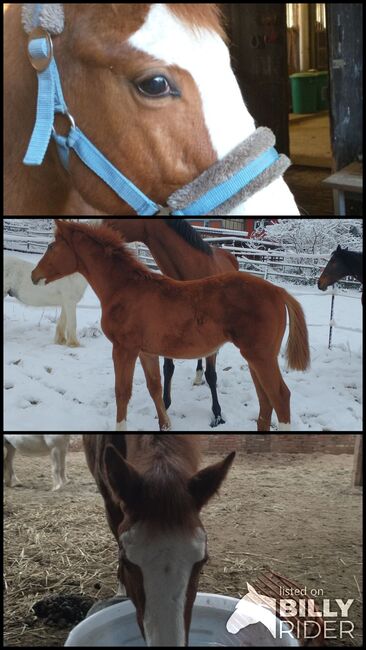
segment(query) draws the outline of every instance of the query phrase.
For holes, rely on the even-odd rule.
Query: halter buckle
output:
[[[159,206],[159,212],[156,213],[155,216],[169,216],[171,215],[170,210],[168,207]]]
[[[53,43],[50,34],[46,30],[41,27],[36,27],[30,34],[28,40],[28,56],[32,66],[38,72],[42,72],[46,70],[49,66],[53,58]],[[46,42],[47,46],[47,54],[42,52],[42,56],[33,54],[31,53],[30,48],[32,42],[38,40],[42,40],[43,38]]]

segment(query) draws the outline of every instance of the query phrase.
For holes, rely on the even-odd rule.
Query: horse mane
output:
[[[211,246],[205,242],[201,235],[183,218],[179,218],[169,219],[167,218],[163,221],[180,236],[191,246],[204,253],[210,256],[214,255],[213,254],[213,250]]]
[[[135,516],[153,529],[170,528],[191,529],[195,524],[195,511],[192,505],[192,497],[188,490],[188,481],[198,469],[201,453],[200,440],[194,435],[148,434],[137,434],[136,454],[138,460],[132,462],[143,476],[142,492],[134,511]]]
[[[102,246],[106,255],[110,257],[117,257],[129,265],[134,273],[143,277],[151,277],[153,274],[134,254],[127,246],[123,237],[118,231],[114,230],[103,224],[99,225],[93,225],[65,220],[68,226],[71,231],[75,231],[83,233]]]
[[[362,252],[354,251],[350,251],[347,249],[342,249],[342,248],[339,250],[337,249],[333,251],[332,256],[338,256],[342,258],[344,260],[350,257],[353,259],[362,260],[363,255]]]

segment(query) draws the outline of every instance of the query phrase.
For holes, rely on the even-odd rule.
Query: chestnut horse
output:
[[[272,144],[254,144],[257,133],[254,119],[248,112],[230,64],[230,56],[218,6],[211,3],[77,3],[24,5],[22,22],[22,4],[13,3],[5,12],[5,130],[5,216],[74,216],[155,214],[168,198],[198,178],[242,143],[245,148],[245,165],[254,160]],[[220,215],[299,215],[296,203],[282,176],[284,169],[280,166],[273,175],[269,175]],[[157,206],[156,212],[138,212],[128,201],[128,193],[137,190]],[[118,182],[112,183],[105,180],[123,174],[129,181],[128,191],[118,193]],[[32,134],[37,155],[26,155]],[[32,66],[38,70],[39,86],[46,86],[37,98],[37,75]],[[96,170],[95,157],[107,170]],[[27,33],[31,40],[27,49]],[[163,214],[171,213],[165,206]]]
[[[363,285],[363,254],[360,252],[350,252],[347,248],[343,249],[338,245],[337,249],[333,252],[329,261],[322,273],[318,281],[318,288],[323,291],[324,291],[331,285],[345,277],[350,276],[356,278]]]
[[[280,430],[291,430],[290,415],[290,392],[283,380],[277,360],[286,326],[286,307],[289,313],[290,329],[286,355],[290,369],[305,370],[309,363],[309,348],[307,328],[303,311],[299,303],[283,289],[247,273],[230,273],[199,280],[180,282],[152,272],[135,258],[123,242],[119,235],[104,225],[97,228],[85,224],[56,220],[56,238],[32,273],[33,283],[50,282],[77,271],[84,275],[99,298],[102,306],[102,329],[113,345],[113,357],[115,369],[117,409],[117,431],[126,430],[127,407],[131,396],[135,363],[140,352],[174,358],[197,358],[213,354],[226,342],[234,343],[248,362],[260,403],[258,431],[270,431],[272,409],[276,411]]]
[[[190,280],[202,278],[239,269],[238,263],[235,257],[227,251],[211,246],[204,241],[197,231],[193,229],[185,219],[170,219],[133,218],[131,219],[103,219],[104,223],[112,227],[122,234],[126,242],[143,242],[150,250],[158,266],[164,274],[177,280]],[[216,354],[206,358],[206,368],[205,377],[211,390],[213,418],[210,425],[214,427],[226,422],[223,418],[217,394]],[[164,366],[164,403],[167,410],[171,403],[171,385],[175,367],[172,359],[165,359]],[[194,384],[199,386],[202,382],[203,369],[201,358],[198,363]],[[158,358],[149,357],[149,362],[156,365],[154,372],[159,373]]]
[[[119,549],[118,579],[120,584],[120,592],[124,588],[136,607],[138,623],[148,646],[182,647],[187,645],[193,604],[196,596],[200,573],[208,557],[207,536],[200,518],[200,511],[220,488],[234,460],[235,451],[223,461],[199,471],[200,441],[198,435],[160,434],[154,435],[140,434],[120,435],[110,434],[83,434],[84,446],[88,464],[104,500],[109,525],[117,541]]]

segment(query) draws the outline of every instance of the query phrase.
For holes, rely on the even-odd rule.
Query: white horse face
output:
[[[123,550],[120,561],[127,593],[133,601],[136,607],[138,620],[148,646],[168,646],[182,647],[186,645],[194,600],[196,596],[200,572],[207,559],[207,538],[203,529],[198,527],[189,534],[180,531],[151,534],[147,526],[139,522],[121,535],[120,543]]]

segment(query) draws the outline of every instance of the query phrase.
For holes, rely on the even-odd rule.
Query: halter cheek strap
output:
[[[242,202],[283,174],[290,164],[289,160],[274,149],[275,138],[269,129],[260,128],[224,158],[218,161],[197,179],[172,195],[167,202],[169,207],[161,207],[145,195],[102,154],[76,125],[64,99],[60,77],[54,56],[51,36],[62,33],[64,26],[64,13],[62,4],[25,4],[22,10],[22,20],[25,31],[29,34],[28,53],[32,66],[37,70],[38,82],[37,111],[35,125],[23,163],[27,165],[41,165],[52,137],[56,143],[60,159],[66,170],[69,165],[69,154],[72,149],[85,165],[98,176],[125,202],[140,216],[165,215],[178,216],[225,215]],[[54,127],[55,114],[64,114],[70,122],[70,129],[67,137],[57,134]]]

